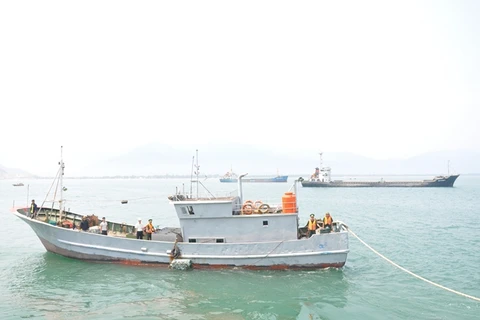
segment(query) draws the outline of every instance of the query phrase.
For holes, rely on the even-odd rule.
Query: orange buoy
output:
[[[296,199],[296,195],[292,192],[285,192],[285,193],[282,197],[282,209],[283,213],[293,213],[297,212]]]

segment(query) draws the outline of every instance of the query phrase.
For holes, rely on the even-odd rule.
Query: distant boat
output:
[[[265,183],[278,182],[287,182],[288,180],[288,175],[280,175],[276,174],[278,175],[274,177],[256,178],[242,178],[242,182],[255,182],[259,183],[261,182]],[[230,169],[223,177],[218,180],[223,183],[237,183],[238,181],[238,175],[231,170]]]
[[[323,167],[322,158],[322,153],[320,153],[320,167],[315,168],[315,171],[308,180],[303,180],[301,183],[303,187],[382,187],[453,187],[454,183],[459,176],[459,174],[440,176],[436,176],[432,179],[418,180],[409,180],[387,181],[382,179],[375,181],[349,180],[331,180],[331,171],[330,167]]]
[[[24,184],[22,183],[17,183],[13,184],[13,186],[24,186]]]

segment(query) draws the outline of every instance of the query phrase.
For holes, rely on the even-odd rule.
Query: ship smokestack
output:
[[[242,178],[247,175],[249,174],[247,173],[243,174],[241,174],[238,178],[238,188],[239,192],[240,204],[243,204],[243,195],[242,182]]]

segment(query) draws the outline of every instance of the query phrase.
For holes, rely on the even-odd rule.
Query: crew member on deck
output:
[[[103,235],[107,235],[108,233],[108,222],[107,224],[106,220],[104,216],[102,219],[102,222],[100,224],[101,234]]]
[[[141,218],[138,218],[138,221],[136,225],[135,223],[136,235],[136,239],[143,239],[143,227],[144,229]]]
[[[86,216],[83,216],[80,224],[80,227],[82,231],[88,231],[89,227],[89,222]]]
[[[315,219],[315,215],[313,214],[311,214],[309,219],[306,225],[307,231],[307,236],[308,238],[312,236],[312,235],[316,233],[316,231],[319,227],[318,221]]]
[[[328,211],[325,215],[325,217],[323,219],[323,228],[326,229],[332,230],[333,228],[333,218],[331,217],[329,212]]]
[[[35,200],[32,199],[31,203],[30,210],[29,209],[30,216],[32,219],[35,218],[36,212],[37,214],[38,207],[36,203],[35,204]]]
[[[151,240],[152,238],[152,233],[156,232],[155,231],[155,228],[152,223],[152,219],[147,220],[149,221],[145,228],[144,227],[147,236],[147,240]]]

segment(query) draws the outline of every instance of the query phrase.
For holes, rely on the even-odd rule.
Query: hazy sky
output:
[[[460,149],[480,150],[479,118],[480,66],[480,1],[474,1],[119,1],[0,1],[0,164],[40,174],[54,174],[62,144],[66,161],[73,169],[82,167],[99,158],[120,154],[140,145],[155,142],[182,144],[240,142],[286,150],[311,149],[314,158],[319,149],[326,152],[348,151],[375,158],[406,157],[430,151]]]

